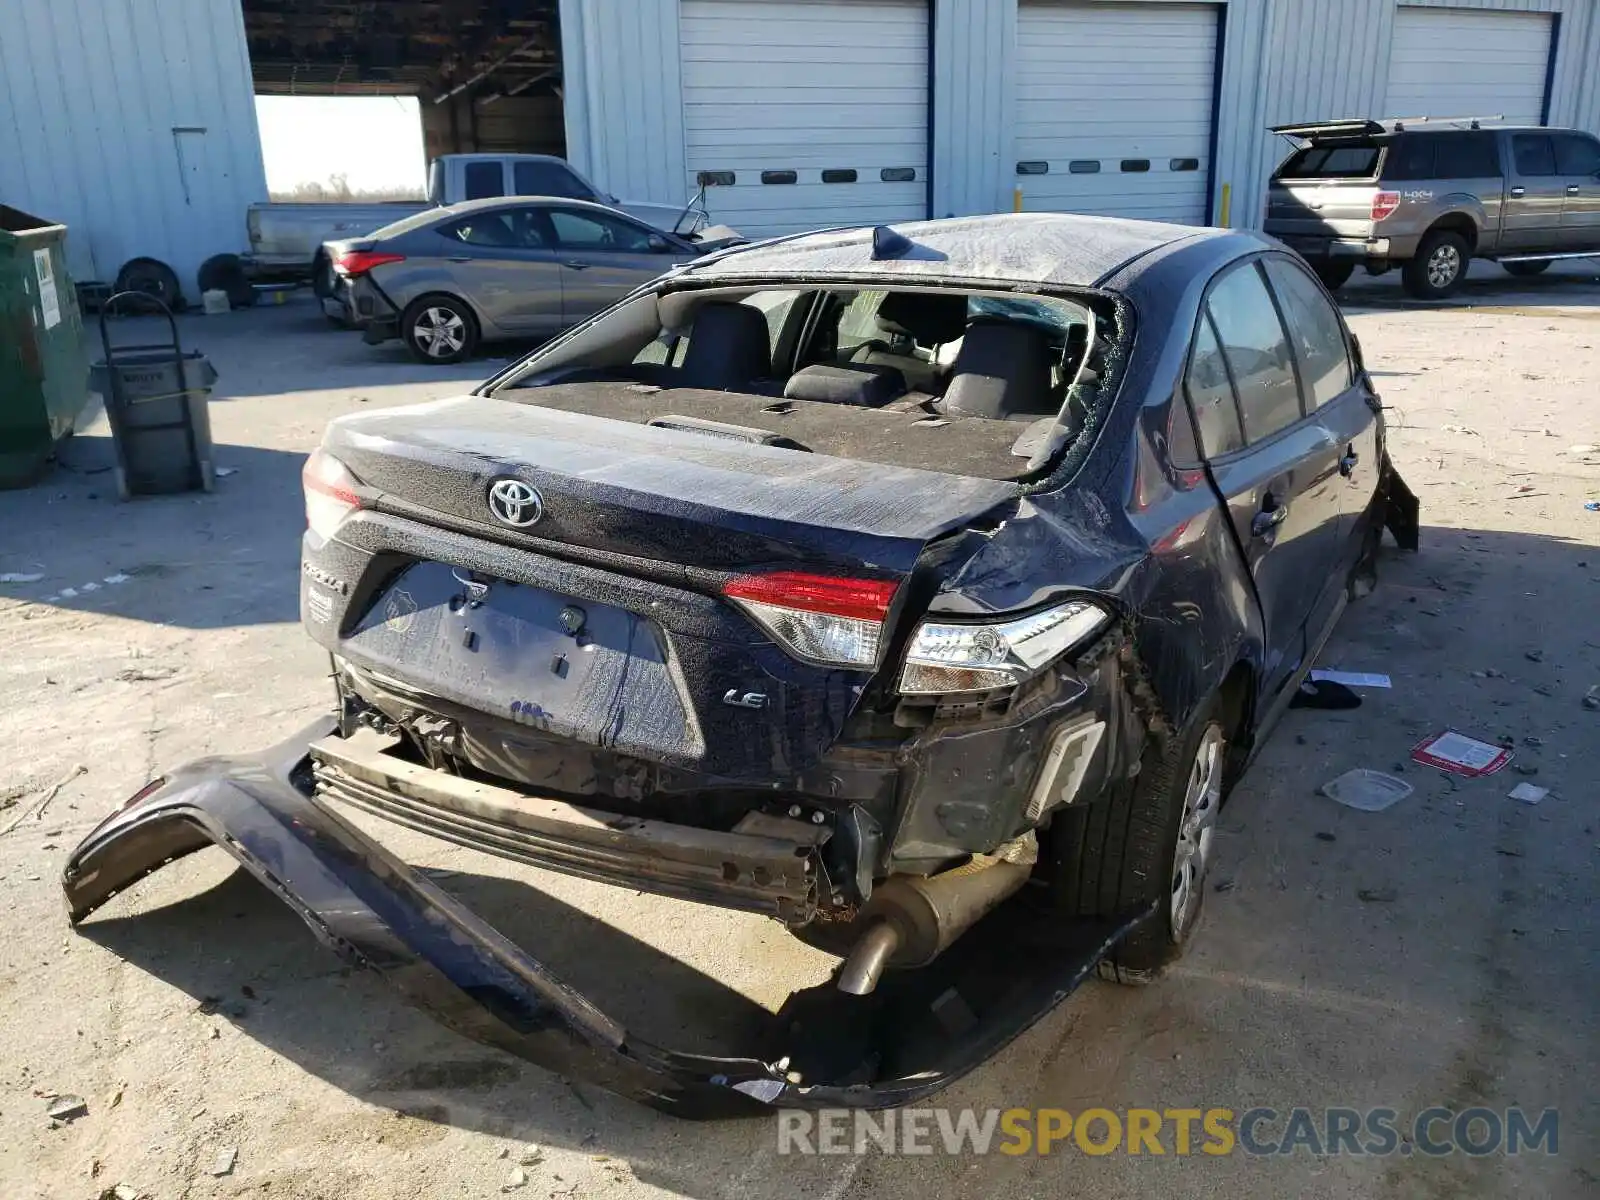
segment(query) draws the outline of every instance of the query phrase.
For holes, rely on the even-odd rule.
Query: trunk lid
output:
[[[1385,155],[1386,142],[1381,138],[1339,136],[1331,140],[1314,140],[1297,148],[1274,172],[1268,194],[1266,231],[1276,236],[1325,236],[1364,238],[1372,235],[1371,209]],[[1274,132],[1298,138],[1322,126],[1278,127]]]
[[[883,668],[894,624],[908,618],[905,582],[931,540],[977,522],[999,520],[1015,508],[1017,485],[818,455],[481,397],[467,397],[337,420],[323,443],[368,489],[368,513],[340,539],[365,551],[348,611],[318,618],[306,600],[307,628],[346,662],[368,672],[369,691],[404,696],[456,723],[467,758],[491,773],[572,792],[651,794],[675,788],[666,769],[686,769],[733,787],[798,782],[839,736],[868,682]],[[883,601],[874,654],[853,663],[798,653],[737,595],[746,579],[862,582]],[[513,526],[489,507],[490,488],[503,480],[538,491],[538,518]],[[824,594],[822,604],[847,617],[862,598]],[[594,758],[594,747],[658,766],[654,771]],[[308,581],[331,561],[308,537]]]

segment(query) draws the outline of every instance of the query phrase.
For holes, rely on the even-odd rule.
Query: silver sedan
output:
[[[518,197],[471,201],[410,216],[362,238],[328,243],[335,271],[344,280],[343,301],[349,320],[363,328],[368,343],[400,337],[419,360],[431,363],[453,363],[469,357],[482,341],[548,338],[612,304],[636,286],[705,251],[685,239],[654,229],[613,208],[569,199]]]

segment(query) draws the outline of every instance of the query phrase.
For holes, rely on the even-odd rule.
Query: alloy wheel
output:
[[[420,349],[430,357],[445,358],[458,353],[466,343],[466,328],[464,319],[457,313],[447,308],[435,306],[427,308],[417,317],[413,327],[413,338]]]
[[[1221,800],[1225,743],[1219,725],[1209,724],[1202,736],[1189,772],[1172,868],[1170,919],[1173,942],[1180,942],[1187,934],[1199,909]]]
[[[1461,256],[1456,246],[1446,243],[1435,248],[1428,261],[1427,272],[1430,285],[1436,288],[1445,288],[1451,285],[1459,274],[1461,269]]]

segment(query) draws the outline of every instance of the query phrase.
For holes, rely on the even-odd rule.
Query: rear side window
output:
[[[1253,263],[1233,270],[1213,287],[1206,303],[1237,393],[1246,440],[1253,443],[1270,436],[1301,418],[1299,390],[1286,337],[1275,305],[1257,266]]]
[[[489,162],[479,161],[464,164],[464,183],[465,199],[470,200],[504,196],[504,174],[501,162]]]
[[[1383,171],[1383,179],[1398,182],[1432,179],[1435,175],[1435,164],[1438,138],[1432,135],[1412,135],[1399,137],[1391,144]]]
[[[1301,369],[1308,409],[1319,407],[1343,394],[1350,386],[1352,377],[1346,340],[1340,320],[1320,288],[1303,269],[1285,259],[1273,258],[1266,261],[1266,271],[1278,300]]]
[[[1458,131],[1432,135],[1437,148],[1435,166],[1439,178],[1453,179],[1498,178],[1502,175],[1497,135],[1486,131]]]
[[[542,195],[591,201],[597,197],[576,178],[571,171],[558,163],[537,161],[518,161],[513,164],[513,186],[515,195]]]
[[[1202,454],[1211,457],[1224,455],[1243,447],[1244,439],[1233,391],[1220,345],[1208,315],[1201,316],[1186,379],[1186,389]]]
[[[1594,176],[1600,172],[1600,144],[1592,138],[1573,133],[1552,135],[1558,173],[1569,176]]]
[[[1338,178],[1343,177],[1370,178],[1376,175],[1380,148],[1375,142],[1359,142],[1309,146],[1296,151],[1279,169],[1276,177],[1286,179]]]
[[[1513,136],[1513,151],[1518,175],[1526,177],[1551,176],[1557,174],[1555,157],[1551,139],[1548,135],[1536,134],[1519,134]]]

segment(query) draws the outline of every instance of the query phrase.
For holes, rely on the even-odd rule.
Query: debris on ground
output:
[[[238,472],[238,467],[228,466],[219,466],[214,469],[214,475],[219,478],[225,478]]]
[[[1314,836],[1317,840],[1331,843],[1337,841],[1336,835],[1331,832],[1325,831],[1315,831]]]
[[[119,1183],[103,1190],[95,1200],[145,1200],[145,1194],[139,1189],[130,1184]]]
[[[67,1094],[58,1094],[52,1097],[45,1114],[52,1120],[69,1122],[87,1115],[89,1110],[86,1100],[82,1096]]]
[[[40,582],[44,578],[43,574],[33,573],[9,573],[0,573],[0,584],[28,584]]]
[[[237,1146],[228,1146],[219,1151],[206,1171],[214,1177],[223,1177],[231,1174],[237,1159],[238,1151]]]
[[[1357,693],[1342,683],[1307,679],[1300,686],[1290,703],[1290,708],[1306,708],[1330,710],[1345,710],[1359,707],[1363,701]]]
[[[1392,903],[1398,899],[1398,890],[1389,886],[1382,888],[1365,888],[1358,890],[1357,896],[1362,902],[1375,903]]]
[[[11,820],[0,832],[0,836],[9,833],[30,817],[41,821],[48,806],[65,787],[80,775],[85,774],[89,768],[82,764],[76,764],[69,772],[44,792],[39,800],[26,808]]]
[[[1389,675],[1380,673],[1355,672],[1332,669],[1313,669],[1308,677],[1314,682],[1332,682],[1348,687],[1362,687],[1387,689],[1393,686]]]
[[[1381,812],[1409,796],[1413,790],[1411,785],[1380,772],[1364,768],[1355,768],[1324,784],[1320,790],[1323,795],[1353,809],[1366,812]]]
[[[1508,793],[1508,797],[1530,805],[1537,804],[1543,800],[1549,793],[1549,789],[1541,787],[1524,782],[1519,784]]]
[[[526,1186],[528,1179],[526,1172],[520,1167],[514,1167],[507,1181],[501,1188],[501,1192],[509,1192]]]
[[[1223,878],[1217,880],[1214,885],[1214,891],[1221,893],[1229,892],[1235,888],[1236,884],[1232,878]]]
[[[524,1167],[538,1165],[544,1161],[543,1148],[537,1145],[531,1145],[519,1156],[518,1163]]]
[[[1414,747],[1411,756],[1414,761],[1457,775],[1474,778],[1493,774],[1505,766],[1512,758],[1512,750],[1507,746],[1486,742],[1452,730],[1447,730],[1426,738]]]
[[[1582,701],[1583,706],[1587,709],[1595,710],[1600,709],[1600,685],[1596,685],[1589,688]]]
[[[118,672],[115,677],[118,681],[131,683],[138,682],[154,682],[161,681],[171,678],[177,674],[177,668],[172,666],[128,667]]]

